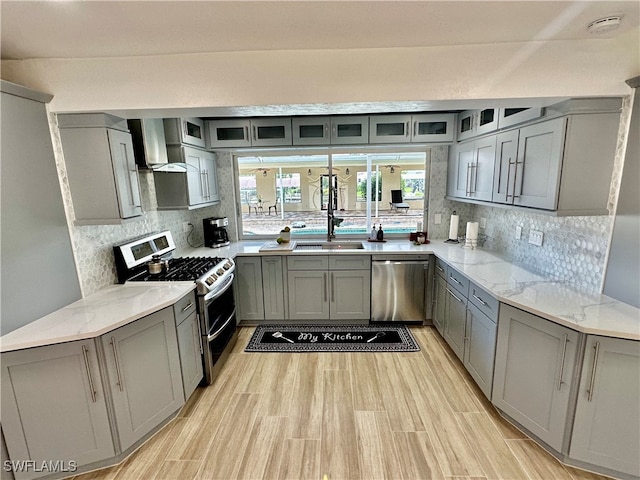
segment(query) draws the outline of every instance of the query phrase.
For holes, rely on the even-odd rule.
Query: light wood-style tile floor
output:
[[[417,327],[411,329],[422,348],[419,353],[243,353],[253,328],[241,328],[239,342],[214,385],[198,389],[176,418],[127,459],[117,466],[77,476],[75,480],[114,479],[322,479],[325,474],[330,480],[345,479],[487,479],[596,480],[604,477],[562,465],[498,415],[476,387],[460,363],[432,327]]]

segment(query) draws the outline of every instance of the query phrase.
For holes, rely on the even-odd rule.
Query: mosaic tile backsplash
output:
[[[605,269],[608,246],[613,225],[613,216],[577,217],[555,217],[529,212],[451,201],[445,198],[448,152],[448,146],[437,146],[430,149],[431,159],[428,197],[430,202],[426,208],[428,237],[434,241],[442,241],[448,237],[450,216],[455,209],[460,218],[459,235],[464,234],[466,222],[486,219],[487,227],[480,231],[488,236],[484,248],[495,251],[511,259],[590,291],[600,291]],[[113,245],[150,232],[166,229],[171,230],[177,245],[177,252],[202,244],[202,218],[214,216],[227,216],[229,220],[229,234],[232,241],[237,241],[237,222],[235,214],[235,180],[231,154],[227,152],[219,152],[217,158],[218,181],[221,200],[220,205],[189,211],[158,211],[152,171],[139,171],[145,213],[141,217],[121,225],[89,226],[75,226],[73,208],[55,114],[50,114],[56,162],[72,240],[82,290],[84,297],[117,281],[112,250]],[[632,101],[628,97],[623,103],[621,130],[613,176],[609,203],[611,214],[615,207],[624,156],[624,143]],[[528,244],[529,229],[544,231],[543,247],[537,247]],[[193,234],[183,233],[183,222],[194,224]],[[522,227],[522,238],[516,241],[515,230],[518,225]],[[435,224],[435,214],[441,214],[441,224]]]

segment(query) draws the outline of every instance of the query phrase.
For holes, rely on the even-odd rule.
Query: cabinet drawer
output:
[[[497,323],[499,308],[499,301],[484,290],[472,282],[469,282],[469,301],[473,303],[475,306],[495,323]]]
[[[173,306],[173,308],[176,325],[178,325],[192,313],[196,310],[196,302],[195,297],[193,291],[178,300]]]
[[[466,297],[468,297],[469,285],[469,280],[463,275],[452,268],[447,268],[447,283],[460,293]]]
[[[328,270],[329,262],[328,256],[321,256],[289,256],[287,259],[287,266],[288,270]]]
[[[435,264],[435,273],[439,275],[446,279],[448,278],[447,273],[448,268],[447,264],[443,262],[443,261],[436,257]]]
[[[344,256],[340,255],[341,256],[329,256],[329,268],[332,270],[368,270],[371,266],[371,257],[367,255],[348,255]]]

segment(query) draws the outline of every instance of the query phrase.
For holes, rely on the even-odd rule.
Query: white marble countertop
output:
[[[112,285],[7,334],[0,338],[0,352],[4,352],[97,337],[145,316],[172,305],[189,292],[195,289],[194,282],[171,282],[173,283]]]
[[[513,263],[492,252],[481,249],[473,250],[435,240],[428,244],[417,246],[406,240],[390,240],[385,243],[362,242],[365,248],[360,250],[337,250],[259,251],[266,241],[235,242],[226,247],[216,249],[200,248],[176,252],[176,256],[210,256],[227,257],[263,255],[296,255],[397,254],[420,253],[434,254],[493,295],[500,301],[584,333],[640,340],[640,309],[631,306],[601,294],[580,291],[562,282],[530,269],[526,266]],[[172,282],[170,283],[112,285],[12,332],[0,337],[0,352],[4,352],[83,339],[94,338],[173,304],[196,286],[190,282]]]

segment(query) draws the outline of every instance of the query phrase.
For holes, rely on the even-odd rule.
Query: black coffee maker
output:
[[[228,225],[228,217],[211,217],[203,219],[203,226],[205,247],[216,248],[225,246],[230,244],[228,234],[226,228]]]

